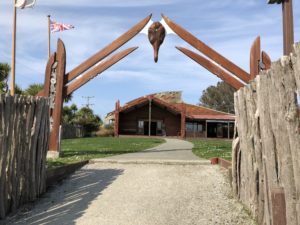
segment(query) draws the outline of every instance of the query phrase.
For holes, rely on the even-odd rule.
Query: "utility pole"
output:
[[[268,0],[268,4],[273,4],[277,3],[278,4],[282,4],[282,8],[283,26],[283,49],[284,55],[288,55],[292,52],[292,48],[294,43],[294,33],[293,14],[293,7],[292,0]]]
[[[152,120],[151,122],[152,117],[151,119],[152,115],[151,116],[152,112],[152,100],[153,99],[149,98],[149,118],[148,133],[149,138],[151,135],[151,124]]]
[[[90,103],[90,99],[94,98],[94,96],[83,96],[81,97],[87,99],[87,104],[86,102],[85,106],[90,109],[90,105],[91,106],[95,105]]]

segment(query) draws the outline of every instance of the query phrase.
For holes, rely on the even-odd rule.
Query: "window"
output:
[[[203,124],[195,122],[187,122],[186,125],[186,131],[189,132],[199,132],[199,133],[204,131],[204,129]]]
[[[138,121],[138,134],[144,134],[144,121]]]
[[[198,130],[196,131],[200,132],[203,132],[203,125],[202,124],[198,124]]]
[[[138,128],[144,128],[144,121],[139,121],[138,124]]]
[[[186,130],[189,132],[193,132],[194,130],[193,123],[188,122],[187,124],[186,122]]]
[[[162,123],[163,122],[159,121],[157,123],[157,129],[160,130],[162,129]]]

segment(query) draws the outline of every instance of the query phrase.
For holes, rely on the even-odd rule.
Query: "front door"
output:
[[[217,126],[217,137],[219,138],[223,138],[223,125],[220,123],[218,123]]]
[[[152,136],[156,136],[157,134],[157,122],[151,122],[151,126],[150,128],[151,134]],[[148,121],[144,121],[144,135],[149,135],[149,123]]]

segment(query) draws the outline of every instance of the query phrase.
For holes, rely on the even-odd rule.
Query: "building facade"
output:
[[[116,136],[121,135],[134,135],[157,136],[175,136],[184,138],[189,137],[216,138],[233,138],[235,116],[231,114],[226,113],[210,109],[205,107],[193,105],[185,103],[181,100],[181,92],[165,92],[141,97],[130,102],[121,107],[118,101],[116,104],[116,109],[107,115],[106,119],[114,123]]]

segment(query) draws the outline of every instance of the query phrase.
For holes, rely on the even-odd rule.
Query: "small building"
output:
[[[161,93],[153,94],[141,97],[129,102],[122,106],[117,101],[115,111],[108,113],[105,120],[115,124],[115,135],[134,135],[157,136],[170,136],[191,137],[214,138],[232,138],[234,133],[234,128],[235,116],[232,114],[226,113],[200,106],[188,104],[182,101],[181,96],[181,92],[165,92]]]

